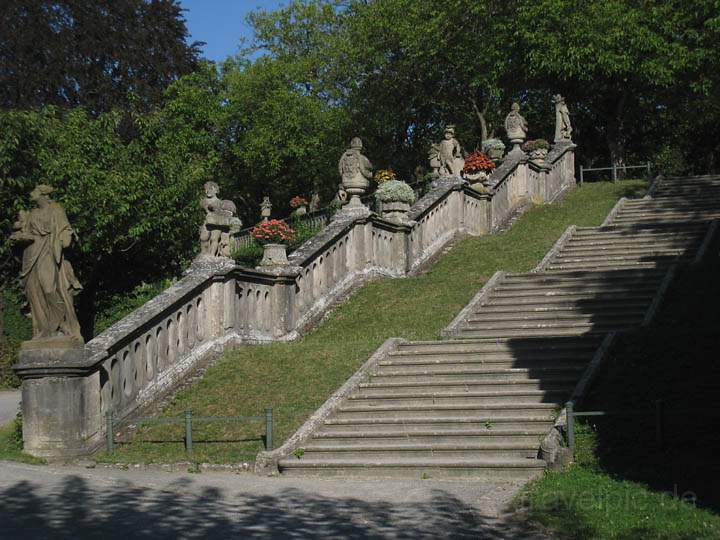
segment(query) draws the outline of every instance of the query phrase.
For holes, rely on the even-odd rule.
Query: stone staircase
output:
[[[539,445],[608,332],[628,330],[645,322],[671,265],[692,261],[707,243],[714,219],[720,218],[720,176],[659,180],[651,197],[635,200],[621,200],[605,226],[596,228],[570,228],[535,272],[519,274],[497,274],[465,311],[452,339],[440,341],[404,342],[379,362],[367,380],[357,385],[295,453],[277,464],[284,474],[325,476],[450,477],[473,477],[491,479],[528,479],[541,473],[546,465],[538,456]]]

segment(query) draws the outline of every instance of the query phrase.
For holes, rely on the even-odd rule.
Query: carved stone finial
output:
[[[516,102],[511,105],[511,111],[507,116],[505,120],[505,127],[508,139],[514,146],[512,151],[515,152],[520,151],[520,146],[526,138],[528,130],[528,125],[526,119],[519,113],[520,105]]]
[[[218,199],[219,187],[217,183],[211,181],[204,184],[205,196],[199,203],[206,213],[205,219],[200,228],[201,257],[230,257],[232,250],[232,235],[237,233],[242,226],[242,222],[236,216],[236,206],[232,201]]]
[[[569,111],[563,96],[558,94],[553,97],[553,101],[555,105],[556,119],[555,136],[554,141],[556,142],[571,141],[572,130]]]
[[[83,342],[77,317],[75,313],[73,299],[83,288],[75,276],[71,265],[65,258],[64,252],[77,237],[68,220],[64,209],[49,197],[53,190],[52,186],[40,184],[29,194],[38,207],[26,212],[20,212],[18,219],[14,224],[10,240],[24,246],[20,276],[30,308],[33,327],[33,339],[23,344],[22,348],[69,348],[81,346]]]
[[[261,208],[261,213],[262,221],[264,222],[268,221],[271,215],[272,211],[272,204],[270,200],[269,196],[264,196],[262,202],[260,206]]]
[[[363,147],[361,139],[355,136],[351,141],[350,146],[342,155],[339,161],[338,167],[339,173],[342,178],[342,187],[351,197],[347,207],[351,208],[363,208],[364,206],[360,199],[369,186],[369,182],[372,177],[372,164],[361,152]]]

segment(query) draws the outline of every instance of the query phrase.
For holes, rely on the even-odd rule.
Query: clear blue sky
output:
[[[208,59],[218,61],[236,53],[241,37],[245,37],[249,40],[252,36],[251,30],[245,21],[246,14],[257,8],[271,10],[287,4],[287,0],[181,0],[180,3],[185,10],[184,14],[191,37],[189,41],[203,41],[207,43],[203,48],[203,56]]]

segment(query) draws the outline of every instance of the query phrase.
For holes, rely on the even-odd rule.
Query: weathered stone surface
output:
[[[201,246],[200,257],[230,257],[233,245],[230,236],[239,232],[242,226],[240,219],[235,216],[236,210],[235,204],[229,200],[218,199],[219,187],[215,182],[206,182],[204,186],[205,196],[199,204],[206,212],[204,223],[200,226],[200,242]]]
[[[13,243],[24,245],[20,277],[30,309],[33,325],[33,348],[43,347],[66,346],[69,340],[74,347],[81,346],[83,342],[72,299],[82,288],[73,271],[71,264],[65,258],[64,251],[77,236],[70,225],[63,208],[48,196],[54,190],[51,186],[40,184],[31,193],[31,197],[38,207],[28,212],[21,211],[10,238]]]
[[[361,139],[355,136],[351,142],[349,147],[343,154],[340,159],[338,167],[339,172],[342,178],[342,185],[344,189],[351,197],[348,206],[353,207],[359,207],[363,206],[360,198],[366,191],[372,176],[372,172],[373,168],[371,162],[361,152],[363,147]]]
[[[571,141],[572,129],[570,120],[570,116],[568,108],[565,102],[565,99],[562,95],[558,94],[553,97],[553,101],[555,105],[556,118],[554,142]]]
[[[519,146],[527,138],[528,126],[526,119],[520,114],[520,107],[518,103],[513,103],[511,107],[511,111],[506,118],[504,124],[507,136],[510,141],[514,146],[512,151],[516,152],[520,150]]]

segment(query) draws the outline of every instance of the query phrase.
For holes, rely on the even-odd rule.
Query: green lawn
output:
[[[568,225],[593,226],[600,224],[620,196],[643,195],[646,183],[641,181],[628,181],[616,184],[602,183],[590,184],[573,192],[560,204],[534,207],[504,234],[462,239],[437,261],[428,272],[418,277],[402,279],[381,279],[367,284],[336,310],[316,329],[297,342],[242,347],[227,352],[194,386],[178,393],[162,414],[179,417],[187,408],[197,415],[260,415],[266,406],[272,406],[275,413],[275,445],[279,445],[389,337],[399,336],[414,340],[438,338],[441,331],[466,304],[496,270],[520,272],[531,269],[545,254]],[[262,423],[243,427],[230,424],[207,424],[194,431],[194,460],[213,462],[234,462],[253,459],[262,446],[260,438],[264,431]],[[134,434],[132,442],[119,445],[111,456],[99,455],[98,459],[114,461],[139,462],[185,460],[182,425],[144,427]]]
[[[581,425],[577,438],[576,464],[564,472],[552,473],[528,485],[524,500],[531,518],[570,538],[594,540],[639,539],[687,540],[720,538],[720,461],[720,433],[717,428],[720,417],[720,395],[717,382],[720,378],[720,365],[716,357],[720,346],[718,303],[720,299],[720,261],[717,256],[720,246],[717,241],[702,264],[680,268],[654,323],[650,327],[625,335],[611,352],[605,367],[591,390],[582,410],[634,411],[643,413],[635,416],[611,416]],[[662,447],[656,441],[654,406],[657,399],[664,400],[666,414]]]
[[[4,425],[0,425],[0,459],[18,461],[34,464],[40,464],[45,463],[45,460],[27,454],[22,451],[22,425],[20,419],[18,418],[9,423]]]

